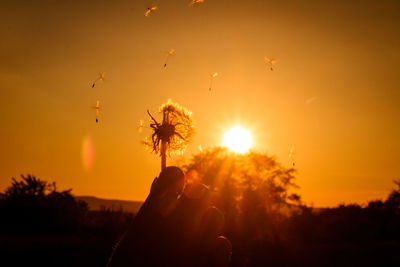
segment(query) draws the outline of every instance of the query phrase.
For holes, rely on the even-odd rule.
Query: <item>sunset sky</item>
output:
[[[49,181],[56,181],[60,189],[73,188],[74,195],[91,195],[105,198],[143,200],[160,168],[160,158],[146,151],[140,142],[150,131],[137,132],[139,119],[147,120],[146,109],[155,114],[161,104],[169,98],[192,110],[196,133],[184,156],[188,158],[199,151],[199,144],[204,148],[221,145],[225,131],[239,124],[251,132],[255,150],[272,155],[287,168],[293,164],[287,155],[294,146],[299,192],[306,203],[322,206],[384,198],[394,186],[393,180],[400,177],[400,1],[322,1],[208,0],[194,8],[189,7],[189,0],[119,1],[84,0],[80,1],[5,1],[0,4],[0,191],[10,184],[10,178],[29,173]],[[94,151],[93,163],[83,161],[82,150],[91,143]],[[264,55],[279,60],[273,72],[264,63]],[[91,89],[91,84],[103,70],[107,79]],[[163,68],[166,52],[172,48],[177,52],[169,60],[167,68]],[[93,108],[98,99],[102,108],[97,125]],[[143,12],[153,4],[160,8],[146,18]],[[209,93],[210,73],[219,72]]]

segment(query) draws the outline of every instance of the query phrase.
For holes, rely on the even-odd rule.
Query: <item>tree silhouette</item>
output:
[[[188,184],[199,182],[206,184],[213,193],[213,202],[224,214],[226,219],[225,228],[225,234],[236,244],[241,244],[245,246],[249,242],[262,238],[273,239],[277,229],[284,218],[300,209],[300,196],[292,192],[298,187],[294,182],[294,169],[286,169],[273,158],[261,153],[252,152],[245,154],[233,153],[224,148],[216,147],[197,154],[187,163],[182,165],[187,174],[186,175]]]
[[[225,221],[223,228],[217,233],[225,236],[232,242],[233,250],[231,266],[339,266],[343,265],[360,266],[398,266],[397,254],[400,247],[400,188],[399,181],[395,181],[396,186],[385,200],[370,201],[367,205],[345,204],[330,208],[314,208],[301,205],[299,196],[291,193],[296,187],[294,183],[294,170],[282,167],[274,158],[258,153],[243,155],[231,153],[222,148],[214,148],[195,155],[185,166],[188,189],[195,181],[207,184],[209,188],[211,201],[223,214]],[[28,264],[18,264],[15,259],[28,259],[30,265],[34,259],[47,260],[51,266],[60,259],[67,260],[70,265],[105,265],[113,245],[125,231],[132,221],[133,217],[123,212],[110,210],[88,211],[85,203],[76,201],[69,190],[58,191],[54,182],[50,184],[32,175],[26,175],[17,180],[13,177],[11,185],[0,195],[0,238],[18,238],[13,248],[7,245],[2,246],[3,253],[13,260],[16,267]],[[137,233],[142,235],[153,234],[155,238],[148,245],[151,256],[157,255],[159,261],[166,263],[158,246],[163,243],[167,252],[171,243],[186,247],[184,243],[172,241],[170,228],[176,228],[183,238],[187,237],[184,224],[179,223],[189,210],[195,210],[194,200],[185,195],[181,197],[188,201],[184,211],[176,214],[172,223],[164,225],[161,220],[152,220],[159,230],[149,233]],[[52,236],[46,245],[36,246],[32,241],[33,235],[42,245],[44,236]],[[43,252],[51,258],[44,259],[36,256]],[[138,249],[142,248],[144,243],[138,242]],[[20,257],[20,255],[36,255],[33,257]],[[140,240],[136,234],[131,237],[135,240]],[[60,247],[67,240],[68,246]],[[71,243],[71,237],[78,242]],[[181,257],[178,251],[176,258]]]
[[[230,152],[224,148],[216,147],[193,156],[189,163],[182,165],[188,174],[188,183],[199,181],[209,186],[211,190],[217,191],[226,190],[229,186],[232,195],[230,199],[241,200],[252,191],[261,197],[260,201],[270,213],[279,210],[282,206],[301,203],[300,196],[290,191],[299,187],[294,182],[295,177],[294,175],[295,171],[293,168],[287,169],[282,166],[273,158],[261,153],[252,152],[245,154],[239,154]]]
[[[394,181],[397,187],[397,189],[392,190],[392,191],[389,195],[385,203],[391,210],[396,211],[398,212],[400,208],[400,179]]]
[[[28,174],[27,176],[21,175],[21,181],[17,181],[13,176],[11,186],[6,189],[5,193],[1,194],[5,199],[17,199],[21,198],[25,199],[38,198],[45,197],[46,191],[50,189],[50,185],[46,182],[39,179],[32,175]]]
[[[22,175],[20,180],[13,178],[11,185],[1,195],[1,209],[5,218],[1,222],[4,228],[11,231],[24,232],[37,232],[41,233],[52,232],[68,233],[77,231],[84,226],[88,209],[87,203],[82,201],[78,201],[71,195],[71,190],[56,191],[56,183],[49,183],[38,178],[33,175],[28,174],[27,176]]]

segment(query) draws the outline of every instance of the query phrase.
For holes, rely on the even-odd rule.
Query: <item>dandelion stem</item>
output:
[[[164,170],[166,167],[166,157],[167,143],[164,141],[162,141],[161,144],[161,149],[160,153],[161,157],[161,170]]]

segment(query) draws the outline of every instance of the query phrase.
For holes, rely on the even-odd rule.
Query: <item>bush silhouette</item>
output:
[[[55,183],[50,184],[32,175],[28,174],[27,176],[21,175],[21,180],[12,179],[12,183],[1,196],[1,209],[4,220],[1,223],[3,227],[1,227],[2,231],[23,233],[58,233],[67,234],[79,231],[82,226],[87,214],[88,208],[86,202],[76,201],[71,194],[71,190],[57,191]]]
[[[313,208],[302,205],[300,196],[294,193],[296,188],[294,170],[284,168],[272,158],[266,155],[255,153],[245,155],[233,154],[220,147],[195,155],[184,167],[188,184],[199,181],[207,185],[212,193],[212,202],[224,215],[225,223],[221,233],[232,241],[233,249],[231,266],[336,266],[340,265],[353,266],[397,266],[399,262],[396,255],[400,247],[400,182],[396,181],[396,188],[392,190],[384,200],[374,200],[364,205],[354,204],[340,205],[333,208]],[[33,256],[38,253],[53,251],[49,259],[67,259],[70,266],[87,265],[105,265],[113,246],[132,221],[133,215],[120,210],[115,211],[106,209],[95,211],[89,210],[86,203],[75,200],[70,190],[58,191],[55,183],[49,183],[31,175],[23,176],[18,180],[13,177],[11,185],[0,195],[0,238],[7,236],[27,236],[36,235],[39,239],[44,236],[56,237],[38,249],[35,245],[20,247],[21,239],[14,247],[5,245],[1,248],[14,258],[21,253]],[[56,244],[64,244],[63,249]],[[29,237],[26,242],[32,242]]]

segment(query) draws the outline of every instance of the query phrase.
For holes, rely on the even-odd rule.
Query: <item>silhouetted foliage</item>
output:
[[[32,200],[42,198],[45,196],[46,192],[49,188],[48,183],[39,179],[29,174],[26,177],[21,174],[22,181],[17,181],[13,176],[12,181],[12,185],[6,189],[5,193],[1,195],[5,200],[18,201],[24,199],[28,199]]]
[[[398,214],[400,209],[400,179],[396,181],[393,182],[397,185],[397,189],[394,189],[390,194],[388,197],[388,198],[385,203],[386,206],[393,211]]]
[[[0,249],[3,262],[8,262],[4,259],[12,259],[12,266],[23,265],[27,263],[31,266],[36,262],[42,265],[50,265],[54,266],[54,262],[62,261],[65,266],[92,266],[105,265],[113,244],[119,237],[133,218],[133,214],[123,212],[121,209],[116,211],[105,209],[97,211],[90,211],[85,201],[76,201],[70,190],[57,191],[56,183],[49,183],[29,174],[26,176],[22,175],[20,180],[13,178],[11,184],[0,196]],[[46,252],[46,258],[37,258],[38,254]],[[22,252],[25,257],[19,257]]]
[[[21,233],[61,233],[68,234],[79,231],[83,224],[88,210],[86,202],[76,201],[71,194],[71,190],[57,191],[55,183],[51,184],[41,180],[29,174],[27,176],[21,175],[21,180],[18,181],[12,177],[12,183],[1,196],[1,210],[4,217],[1,223],[0,231],[6,231],[10,233],[16,232]]]
[[[233,154],[219,147],[196,155],[185,167],[188,185],[196,181],[204,182],[212,193],[212,202],[225,216],[225,223],[221,233],[232,241],[233,251],[231,266],[367,266],[399,266],[398,253],[400,249],[400,181],[395,181],[396,187],[385,200],[375,200],[363,205],[354,204],[340,205],[334,208],[316,208],[308,207],[301,203],[300,196],[293,193],[296,188],[294,170],[284,168],[272,158],[258,153],[252,153],[245,155]],[[133,214],[126,213],[122,210],[104,210],[91,211],[84,202],[76,201],[69,190],[57,191],[55,183],[48,183],[29,174],[18,180],[13,178],[11,185],[0,196],[0,257],[13,260],[14,266],[23,264],[24,260],[31,264],[36,257],[42,265],[51,265],[61,259],[69,266],[104,266],[115,243],[125,231],[133,219]],[[162,232],[162,226],[157,233],[161,239],[170,240],[168,234]],[[44,253],[49,256],[44,259],[36,256]]]
[[[259,153],[235,154],[221,148],[216,148],[196,154],[187,165],[182,166],[187,172],[188,182],[200,181],[208,185],[215,195],[214,203],[224,213],[226,220],[223,234],[231,240],[233,245],[233,266],[251,265],[282,265],[286,266],[301,265],[339,265],[343,264],[358,265],[373,265],[379,262],[392,264],[393,260],[391,253],[400,248],[399,214],[400,200],[400,183],[396,182],[398,189],[392,191],[386,201],[372,201],[365,207],[355,204],[338,206],[337,208],[313,209],[302,204],[300,196],[292,191],[298,187],[294,184],[295,170],[285,168],[269,156]],[[364,256],[365,252],[378,251]],[[384,254],[386,259],[380,259]],[[331,262],[325,262],[329,258]]]
[[[286,169],[273,158],[261,153],[251,152],[247,154],[239,154],[230,152],[224,148],[217,147],[202,152],[193,156],[189,163],[184,164],[183,168],[187,173],[187,183],[201,182],[207,185],[214,194],[214,205],[224,213],[226,219],[224,233],[232,242],[235,250],[240,252],[233,255],[233,262],[242,264],[247,261],[252,250],[252,246],[260,240],[267,240],[271,243],[276,237],[276,230],[287,216],[300,211],[301,203],[300,196],[292,192],[298,187],[294,182],[294,169]]]

